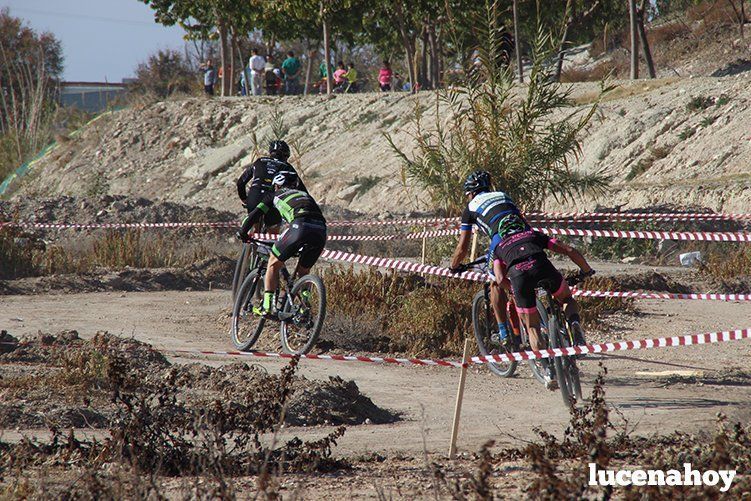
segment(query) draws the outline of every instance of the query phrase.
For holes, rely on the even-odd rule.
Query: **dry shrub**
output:
[[[601,62],[588,68],[574,67],[569,68],[563,71],[561,77],[561,82],[567,83],[576,82],[589,82],[600,81],[615,74],[617,69],[616,66],[611,63],[605,62]]]
[[[648,39],[652,46],[675,40],[677,38],[682,38],[690,34],[691,32],[690,28],[685,24],[681,22],[672,22],[648,28],[647,33]]]
[[[730,2],[724,1],[715,1],[711,2],[703,2],[689,8],[686,12],[686,17],[691,21],[702,21],[702,28],[696,30],[696,34],[701,34],[710,27],[718,25],[729,25],[737,23],[737,17]]]
[[[602,298],[579,297],[577,300],[581,308],[581,318],[585,326],[594,326],[605,316],[610,315],[616,312],[629,313],[634,313],[636,309],[633,298],[604,297]],[[595,276],[587,279],[581,286],[582,289],[593,290],[618,291],[621,288],[615,279],[608,277],[601,277]]]
[[[700,266],[700,271],[704,276],[715,278],[722,280],[732,280],[741,277],[746,277],[751,276],[751,251],[746,244],[724,252],[709,252],[704,259],[704,266]]]
[[[334,267],[324,272],[328,302],[328,322],[348,326],[361,332],[371,334],[379,330],[387,339],[381,346],[393,352],[408,352],[413,355],[438,357],[460,354],[463,339],[471,334],[471,299],[478,285],[462,280],[446,280],[434,285],[420,276],[381,272],[371,269],[355,273],[353,268]],[[357,349],[364,345],[359,345],[337,346],[344,349]]]
[[[34,243],[32,239],[18,228],[10,226],[0,226],[0,279],[6,279],[33,274],[36,268],[33,257],[34,249]]]
[[[28,276],[36,276],[63,273],[84,273],[93,271],[97,268],[122,269],[126,267],[143,268],[155,268],[188,266],[214,255],[209,244],[187,239],[175,238],[169,235],[146,236],[139,230],[108,231],[100,238],[81,238],[73,240],[69,245],[48,245],[40,237],[11,226],[0,227],[0,279],[9,279]]]
[[[212,491],[202,498],[232,498],[235,494],[230,477],[244,475],[258,475],[258,491],[272,493],[279,483],[274,479],[286,472],[324,472],[348,467],[348,463],[331,458],[332,449],[345,431],[343,425],[319,440],[304,441],[296,437],[283,441],[276,440],[293,391],[298,359],[294,359],[283,369],[275,384],[256,386],[235,385],[232,396],[225,394],[201,406],[190,405],[182,396],[175,379],[181,371],[168,372],[164,378],[146,378],[138,356],[125,357],[123,353],[114,349],[106,352],[106,368],[82,357],[71,362],[78,369],[97,375],[103,370],[106,378],[102,383],[109,390],[116,409],[107,438],[101,442],[96,439],[76,439],[72,431],[65,437],[57,428],[52,428],[52,439],[42,442],[26,439],[14,444],[0,442],[0,472],[27,472],[30,468],[50,465],[84,469],[80,489],[107,494],[118,487],[111,474],[113,465],[146,479],[158,476],[198,477],[206,479],[213,485]],[[26,488],[18,483],[13,491]],[[104,498],[119,498],[105,494]],[[106,473],[100,471],[107,464]]]

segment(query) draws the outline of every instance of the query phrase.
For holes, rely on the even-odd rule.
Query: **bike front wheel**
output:
[[[235,303],[239,289],[246,277],[245,273],[248,269],[248,263],[250,262],[250,258],[252,246],[246,243],[243,243],[240,254],[237,259],[233,277],[232,288],[232,297],[233,305]]]
[[[487,357],[491,355],[494,351],[498,353],[505,353],[506,351],[499,341],[495,341],[491,339],[495,322],[494,317],[486,300],[484,291],[480,291],[473,297],[472,308],[472,321],[474,333],[480,354]],[[517,362],[487,362],[486,364],[490,371],[501,377],[510,377],[514,374],[517,367]]]
[[[238,350],[243,351],[247,351],[255,344],[264,328],[265,318],[254,314],[252,310],[254,300],[256,293],[262,285],[262,280],[258,273],[258,270],[253,270],[245,279],[239,289],[234,304],[232,318],[231,335],[233,343]]]
[[[316,343],[322,329],[326,313],[326,291],[322,281],[317,275],[305,275],[296,281],[285,301],[281,314],[280,336],[285,353],[302,355],[308,353]]]
[[[564,402],[569,408],[573,408],[576,400],[576,397],[571,386],[572,378],[569,369],[571,368],[569,357],[565,356],[557,356],[553,358],[557,382]],[[550,315],[548,326],[549,339],[550,347],[559,349],[564,347],[561,341],[561,335],[560,320],[554,315]]]

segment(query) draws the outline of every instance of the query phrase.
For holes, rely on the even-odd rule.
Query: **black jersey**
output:
[[[491,238],[497,231],[498,222],[507,215],[520,213],[513,201],[506,193],[499,191],[495,192],[486,192],[476,195],[469,203],[462,214],[460,230],[464,231],[471,230],[473,225],[477,224]]]
[[[236,183],[239,197],[244,202],[247,200],[249,191],[251,190],[260,195],[273,190],[272,183],[274,177],[280,171],[289,171],[296,172],[293,166],[287,162],[269,157],[261,157],[254,162],[245,170]],[[307,192],[307,190],[300,179],[299,187],[302,191]],[[250,201],[254,207],[257,203],[256,200]]]
[[[494,257],[498,259],[508,267],[511,267],[534,256],[545,256],[545,250],[550,248],[556,241],[546,235],[533,230],[528,230],[508,236],[501,241],[494,249]]]

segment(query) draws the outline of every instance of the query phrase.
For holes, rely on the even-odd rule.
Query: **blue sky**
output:
[[[65,61],[64,79],[70,81],[99,81],[120,82],[123,78],[132,76],[136,65],[158,49],[169,48],[183,49],[184,44],[182,40],[183,30],[178,27],[165,27],[154,22],[152,9],[138,0],[0,0],[0,8],[9,7],[12,15],[22,18],[34,29],[40,31],[51,31],[62,42]]]

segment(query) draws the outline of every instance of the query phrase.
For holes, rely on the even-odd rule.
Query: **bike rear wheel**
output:
[[[283,306],[280,317],[285,317],[280,326],[280,335],[284,352],[292,354],[306,354],[313,348],[321,332],[326,314],[326,291],[322,281],[317,275],[305,275],[295,282]]]
[[[245,279],[239,289],[237,295],[233,308],[231,334],[233,343],[238,350],[243,351],[247,351],[255,344],[263,330],[266,319],[260,316],[254,315],[252,310],[254,298],[257,291],[262,285],[262,279],[258,274],[258,270],[253,270]]]
[[[484,356],[490,356],[496,349],[498,353],[506,353],[505,348],[498,342],[492,340],[491,337],[495,323],[495,319],[489,311],[489,305],[487,305],[484,291],[479,291],[474,297],[472,303],[472,318],[473,330],[480,353]],[[517,367],[517,362],[487,362],[486,364],[490,371],[501,377],[510,377],[514,374]]]

